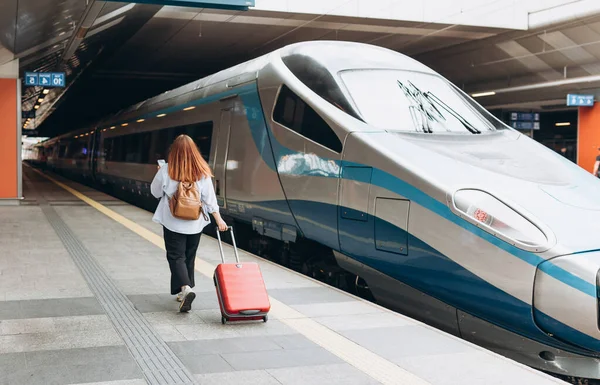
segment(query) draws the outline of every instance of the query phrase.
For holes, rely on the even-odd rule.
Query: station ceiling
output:
[[[600,75],[600,14],[535,31],[521,31],[454,25],[357,18],[325,15],[293,14],[252,10],[242,11],[173,7],[100,1],[62,0],[1,0],[0,5],[0,66],[13,55],[20,59],[21,77],[26,71],[67,72],[66,89],[52,89],[46,96],[40,88],[23,88],[23,111],[32,111],[37,104],[36,118],[28,128],[36,127],[41,136],[52,136],[75,129],[152,96],[294,42],[319,39],[356,41],[383,46],[409,55],[432,67],[469,92],[500,90],[525,84],[541,83],[575,77]],[[479,100],[491,108],[516,105],[537,109],[563,109],[565,92],[600,88],[598,81],[522,91],[505,91]]]
[[[574,19],[559,24],[529,31],[511,31],[491,37],[417,55],[417,58],[441,73],[466,91],[472,94],[495,92],[497,94],[476,99],[489,109],[529,108],[541,111],[566,109],[566,94],[571,93],[596,94],[596,98],[600,98],[600,14],[593,14],[583,18]]]

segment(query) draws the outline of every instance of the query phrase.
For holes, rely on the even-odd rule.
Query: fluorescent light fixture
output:
[[[114,130],[116,127],[117,126],[112,126],[111,125],[110,130]]]
[[[475,98],[478,97],[491,96],[497,94],[493,91],[488,91],[490,92],[484,92],[472,94],[471,96]]]
[[[38,103],[41,103],[45,100],[43,98],[39,98],[38,101]]]
[[[106,128],[101,131],[105,132],[107,131],[107,130]]]
[[[140,119],[136,121],[139,123],[143,122],[146,120],[144,119]]]
[[[562,126],[569,126],[572,124],[569,122],[559,122],[555,123],[555,126],[559,127]]]
[[[191,106],[183,109],[185,111],[192,110],[196,108],[195,106]]]
[[[48,89],[44,89],[43,92],[44,95],[46,95],[51,91]]]
[[[167,116],[166,115],[168,114],[163,113],[156,116],[160,118],[161,117]]]
[[[35,105],[34,107],[35,109],[39,109],[40,107],[40,105]]]
[[[129,125],[128,123],[123,123],[121,126],[125,127]]]

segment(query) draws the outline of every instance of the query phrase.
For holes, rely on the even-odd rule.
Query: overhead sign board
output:
[[[51,85],[51,74],[47,73],[40,73],[38,74],[39,80],[38,85],[42,86],[47,87]]]
[[[516,129],[523,130],[539,130],[540,128],[540,124],[539,122],[529,121],[511,121],[510,126]]]
[[[594,95],[586,95],[572,94],[568,94],[567,97],[567,106],[582,106],[593,107],[594,103]]]
[[[249,7],[255,7],[255,0],[134,0],[133,3],[155,4],[160,5],[165,5],[189,7],[204,8],[229,9],[234,10],[248,10]],[[121,0],[107,0],[110,1],[123,1]]]
[[[539,121],[539,113],[530,113],[516,112],[512,112],[510,120],[513,121]]]
[[[539,113],[517,112],[512,112],[510,115],[510,126],[516,129],[523,130],[540,130],[540,117]]]
[[[56,87],[65,87],[65,73],[46,73],[26,72],[25,75],[25,85],[28,86]]]
[[[36,73],[29,72],[25,73],[25,85],[30,86],[37,86],[39,81],[38,74]]]
[[[51,85],[54,87],[65,87],[65,74],[63,73],[52,73],[51,76]]]

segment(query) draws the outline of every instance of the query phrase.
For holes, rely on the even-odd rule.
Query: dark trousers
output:
[[[195,286],[194,275],[194,271],[196,252],[200,241],[201,233],[189,235],[173,232],[164,227],[164,238],[168,261],[171,273],[171,294],[174,295],[181,292],[181,287],[187,285],[193,288]]]

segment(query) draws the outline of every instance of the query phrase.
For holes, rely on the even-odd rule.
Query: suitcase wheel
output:
[[[268,320],[268,315],[266,315],[263,317],[263,321],[266,323]]]
[[[221,318],[221,321],[223,325],[226,324],[227,321],[225,317],[223,315]]]

